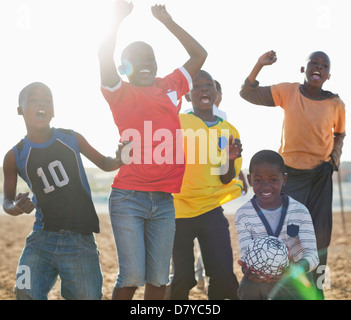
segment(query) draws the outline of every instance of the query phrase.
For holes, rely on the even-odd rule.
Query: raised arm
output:
[[[260,56],[254,67],[249,75],[247,79],[250,85],[252,85],[254,84],[259,73],[264,66],[271,65],[277,61],[277,57],[275,52],[273,50],[268,52],[267,52]]]
[[[259,58],[254,67],[245,81],[241,88],[240,95],[242,98],[254,104],[260,105],[271,106],[275,106],[275,104],[271,92],[270,86],[261,87],[256,79],[259,73],[264,66],[271,65],[277,61],[276,53],[273,51],[269,51],[264,54]]]
[[[127,2],[123,0],[117,0],[115,4],[115,18],[111,29],[106,37],[101,44],[99,48],[99,54],[98,54],[100,66],[101,85],[112,88],[116,86],[119,83],[120,79],[114,59],[114,55],[116,47],[116,43],[117,35],[121,22],[130,14],[133,8],[133,4]]]
[[[184,67],[188,72],[193,79],[198,72],[199,72],[207,57],[207,53],[205,49],[189,34],[181,27],[175,22],[167,11],[164,5],[156,5],[151,8],[153,16],[157,19],[163,24],[164,24],[169,31],[177,38],[189,54],[190,58],[184,65]]]

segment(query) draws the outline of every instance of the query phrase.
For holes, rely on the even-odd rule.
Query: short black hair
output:
[[[121,56],[121,60],[129,59],[129,56],[131,52],[139,50],[140,47],[147,47],[154,51],[151,45],[143,41],[135,41],[126,46],[122,52]]]
[[[48,86],[41,82],[34,82],[32,83],[31,83],[22,89],[19,95],[18,101],[18,105],[22,107],[23,103],[27,97],[31,90],[39,86],[42,86],[47,88],[51,92],[50,88]]]
[[[306,61],[309,61],[310,60],[312,56],[319,54],[319,55],[323,55],[329,64],[331,64],[330,57],[323,51],[314,51],[316,52],[312,52],[311,55],[310,53],[306,59]]]
[[[286,174],[286,169],[284,161],[281,155],[278,153],[274,151],[270,150],[262,150],[258,152],[251,158],[251,159],[249,167],[249,173],[251,174],[253,170],[254,166],[255,166],[262,163],[268,163],[273,164],[278,166],[282,174]]]
[[[195,79],[196,77],[203,76],[207,77],[213,80],[214,82],[212,75],[208,72],[202,69],[201,68],[194,78]]]

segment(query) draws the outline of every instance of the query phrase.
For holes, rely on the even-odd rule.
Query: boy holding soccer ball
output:
[[[242,86],[240,93],[241,97],[251,103],[270,107],[279,106],[284,110],[284,118],[279,152],[284,160],[289,179],[283,190],[287,194],[305,205],[308,209],[311,215],[316,236],[320,265],[324,270],[327,263],[327,249],[330,243],[332,231],[332,172],[338,170],[345,134],[345,105],[338,95],[323,89],[325,82],[330,79],[331,60],[326,53],[319,51],[313,52],[308,56],[305,64],[300,70],[304,75],[303,83],[296,82],[292,83],[286,82],[269,86],[261,86],[256,79],[263,68],[276,63],[277,57],[275,51],[268,51],[259,58]],[[319,273],[321,267],[312,272],[314,281],[318,282],[324,276],[324,272]],[[323,296],[322,285],[319,289]]]
[[[283,272],[279,277],[260,273],[256,270],[247,267],[245,258],[250,244],[255,238],[271,236],[278,238],[284,242],[288,249],[290,257],[290,267],[298,271],[309,272],[316,268],[319,262],[316,244],[316,239],[310,213],[304,205],[280,192],[287,181],[287,176],[283,159],[278,153],[270,150],[263,150],[258,152],[252,157],[249,168],[248,180],[255,194],[251,200],[238,209],[235,215],[235,221],[241,253],[241,261],[239,261],[243,268],[244,276],[241,281],[238,291],[239,299],[268,299],[276,286],[280,286],[279,294],[273,298],[280,299],[305,299],[304,292],[298,292],[292,286],[292,280],[297,274],[290,274],[289,281],[282,284],[278,282],[286,276]]]

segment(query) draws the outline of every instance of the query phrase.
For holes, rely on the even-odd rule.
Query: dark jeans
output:
[[[317,167],[309,170],[300,170],[289,167],[287,167],[288,176],[286,185],[283,189],[284,192],[305,205],[310,212],[314,227],[316,236],[318,253],[320,261],[320,266],[326,266],[327,260],[327,248],[330,244],[332,229],[332,196],[333,192],[332,177],[333,170],[331,165],[325,162]],[[320,270],[318,268],[313,271],[313,277],[316,284],[319,284],[318,278],[324,274],[325,267]]]
[[[193,218],[186,218],[176,219],[176,230],[173,253],[174,271],[174,276],[171,287],[171,299],[180,300],[188,299],[189,292],[196,284],[194,265],[194,239],[198,237],[206,273],[209,278],[208,298],[212,300],[233,299],[237,299],[238,282],[233,271],[233,258],[228,221],[224,215],[221,206],[201,215]]]

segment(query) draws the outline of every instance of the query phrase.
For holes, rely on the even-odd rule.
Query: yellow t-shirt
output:
[[[324,100],[313,100],[306,97],[300,92],[300,83],[282,83],[271,87],[272,96],[276,106],[281,106],[284,110],[284,119],[281,140],[281,145],[279,151],[283,158],[286,165],[298,169],[311,169],[319,165],[324,161],[329,161],[334,145],[334,133],[345,133],[345,106],[343,102],[340,98],[335,96]]]
[[[174,195],[175,212],[176,218],[189,218],[198,216],[240,196],[242,189],[242,181],[233,179],[229,184],[223,184],[220,179],[220,167],[226,163],[226,153],[225,148],[231,134],[235,138],[240,138],[238,131],[230,124],[226,121],[219,118],[215,125],[208,127],[204,121],[192,114],[179,114],[183,132],[184,150],[186,162],[186,168],[180,193]],[[234,163],[236,177],[241,170],[242,158],[237,158]]]

